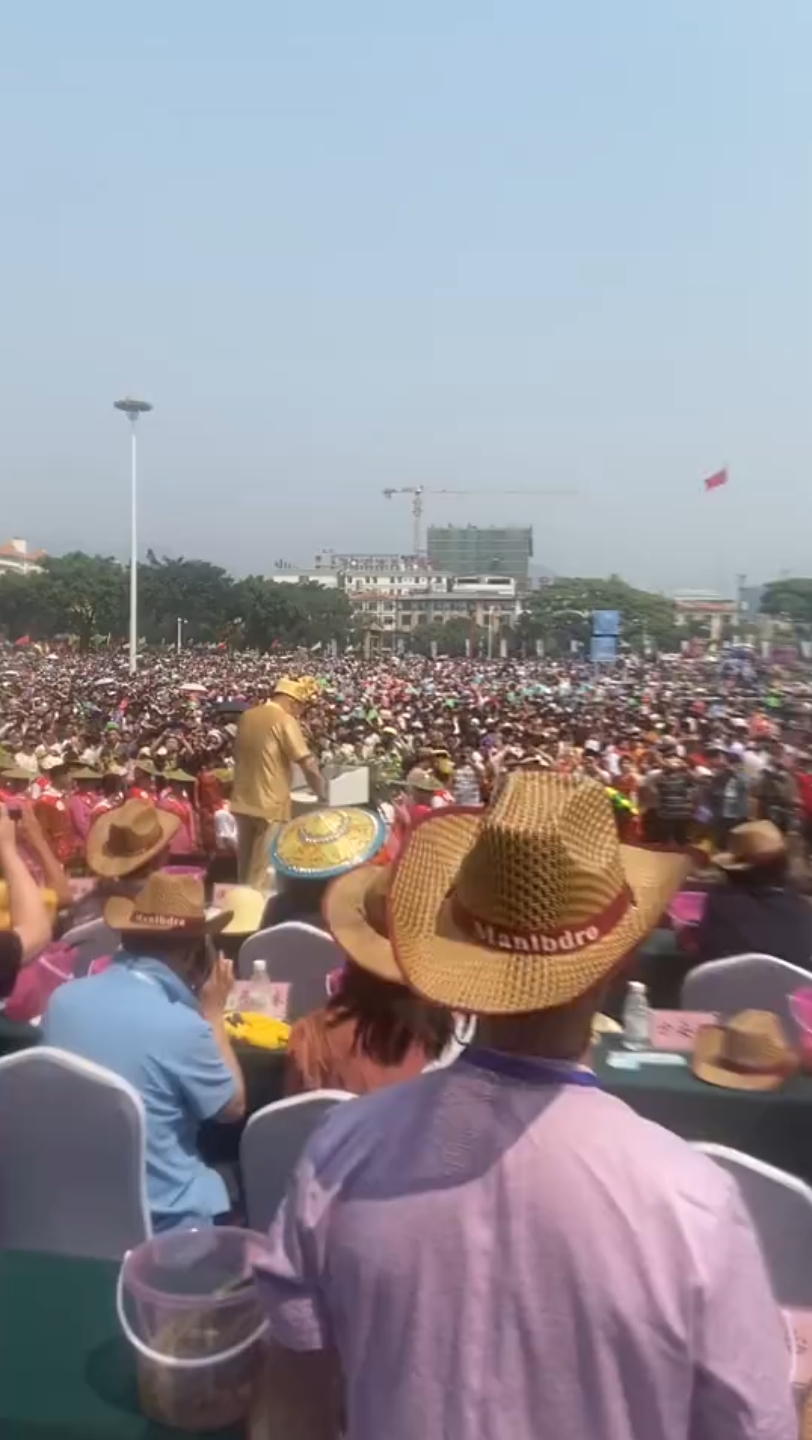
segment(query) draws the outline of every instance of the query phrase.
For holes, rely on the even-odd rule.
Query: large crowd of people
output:
[[[337,1089],[368,1098],[339,1108],[305,1151],[259,1278],[279,1362],[271,1383],[279,1433],[336,1435],[348,1414],[353,1437],[531,1435],[541,1415],[549,1433],[646,1440],[789,1440],[792,1419],[783,1340],[754,1233],[733,1186],[703,1157],[601,1092],[589,1064],[590,1036],[620,974],[645,973],[645,943],[692,870],[716,876],[686,964],[756,948],[812,969],[812,907],[804,895],[812,830],[812,682],[736,654],[707,661],[629,657],[603,670],[575,661],[479,661],[243,654],[217,649],[146,653],[134,677],[119,656],[25,647],[0,650],[0,865],[5,891],[0,936],[0,1052],[49,1043],[114,1071],[141,1093],[147,1121],[147,1195],[156,1231],[239,1219],[239,1195],[197,1149],[200,1126],[240,1126],[250,1104],[230,1009],[236,950],[251,933],[298,918],[334,937],[341,963],[286,1033],[284,1091]],[[331,777],[353,766],[369,767],[372,798],[362,809],[325,809]],[[294,773],[316,802],[292,820]],[[344,1401],[333,1404],[335,1370],[343,1377]]]

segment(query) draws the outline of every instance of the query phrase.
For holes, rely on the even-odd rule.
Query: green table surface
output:
[[[4,1440],[179,1440],[180,1434],[193,1435],[157,1425],[144,1418],[138,1410],[135,1370],[129,1347],[120,1334],[115,1313],[115,1285],[119,1266],[111,1262],[7,1251],[0,1253],[0,1437]],[[208,1440],[241,1440],[242,1428],[208,1432]]]
[[[606,1063],[609,1052],[623,1047],[614,1037],[603,1040],[594,1053],[594,1064],[603,1088],[621,1098],[640,1114],[693,1141],[715,1142],[739,1149],[812,1183],[812,1076],[796,1076],[774,1091],[756,1092],[722,1088],[697,1080],[689,1066],[647,1065],[642,1062],[637,1070],[620,1070]]]

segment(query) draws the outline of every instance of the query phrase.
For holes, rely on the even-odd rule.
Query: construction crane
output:
[[[391,500],[395,495],[406,494],[412,495],[413,535],[413,552],[416,557],[422,553],[422,521],[424,509],[423,495],[484,496],[504,495],[545,496],[574,496],[577,492],[571,489],[536,489],[479,491],[456,489],[431,489],[420,485],[403,487],[387,487],[382,490],[384,497]]]

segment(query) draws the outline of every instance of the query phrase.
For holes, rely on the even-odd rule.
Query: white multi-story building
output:
[[[41,563],[47,554],[44,550],[28,551],[27,540],[19,538],[13,538],[8,542],[0,547],[0,572],[11,572],[25,575],[31,573],[35,573],[41,570]]]
[[[522,609],[515,580],[505,577],[470,577],[426,576],[430,583],[412,587],[345,586],[353,611],[367,625],[402,635],[410,633],[422,624],[442,623],[453,618],[468,619],[477,626],[483,628],[515,623]]]
[[[316,553],[314,567],[317,571],[354,572],[389,574],[396,572],[405,572],[426,573],[429,569],[427,560],[421,556],[389,554],[342,553],[327,549]]]

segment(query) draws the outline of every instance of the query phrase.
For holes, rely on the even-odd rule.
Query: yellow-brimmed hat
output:
[[[278,872],[292,878],[320,880],[340,875],[371,859],[383,845],[385,838],[385,824],[377,814],[361,808],[317,809],[290,821],[281,828],[271,846],[271,863]]]
[[[227,935],[246,936],[254,933],[260,927],[267,897],[249,885],[235,885],[223,888],[222,892],[217,891],[221,896],[224,907],[232,912],[232,917],[223,933]]]
[[[389,930],[398,966],[414,989],[435,1003],[474,1013],[523,1013],[565,1005],[601,981],[648,934],[689,872],[691,860],[687,853],[620,845],[612,807],[601,784],[542,772],[509,773],[490,810],[447,810],[434,813],[414,828],[396,864],[389,896]]]

